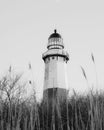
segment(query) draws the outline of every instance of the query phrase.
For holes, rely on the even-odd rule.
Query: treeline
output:
[[[63,101],[57,102],[58,103],[50,105],[45,101],[37,102],[35,92],[29,97],[28,98],[23,96],[24,94],[26,83],[23,83],[21,79],[21,74],[13,74],[9,73],[1,78],[0,83],[0,130],[104,130],[104,93],[97,93],[99,92],[93,93],[91,90],[88,95],[84,96],[79,95],[74,92],[74,94],[70,97],[66,96],[68,97]],[[28,81],[32,86],[32,82]]]

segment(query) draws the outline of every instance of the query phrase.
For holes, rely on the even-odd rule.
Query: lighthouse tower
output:
[[[64,47],[63,40],[60,34],[56,32],[58,31],[57,30],[54,30],[54,33],[50,35],[48,39],[47,50],[45,53],[43,53],[42,57],[44,61],[45,65],[45,70],[44,81],[43,98],[43,99],[48,98],[48,100],[57,99],[57,98],[60,99],[64,99],[66,96],[68,91],[67,74],[67,68],[66,70],[68,59],[69,61],[69,55],[64,49]]]

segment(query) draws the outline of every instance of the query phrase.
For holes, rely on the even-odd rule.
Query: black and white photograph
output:
[[[31,0],[0,0],[0,130],[104,130],[104,1],[102,0]]]

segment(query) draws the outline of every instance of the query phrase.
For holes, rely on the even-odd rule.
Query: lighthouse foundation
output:
[[[51,103],[53,102],[53,99],[55,103],[59,102],[63,102],[63,101],[67,100],[68,92],[68,90],[63,88],[50,88],[46,90],[43,92],[43,100],[45,101],[47,101]]]

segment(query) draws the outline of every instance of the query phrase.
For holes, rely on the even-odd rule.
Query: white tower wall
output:
[[[67,74],[66,65],[67,65],[65,61],[65,59],[66,58],[57,56],[54,56],[47,58],[45,64],[45,70],[44,85],[44,90],[51,88],[59,88],[68,89]]]

